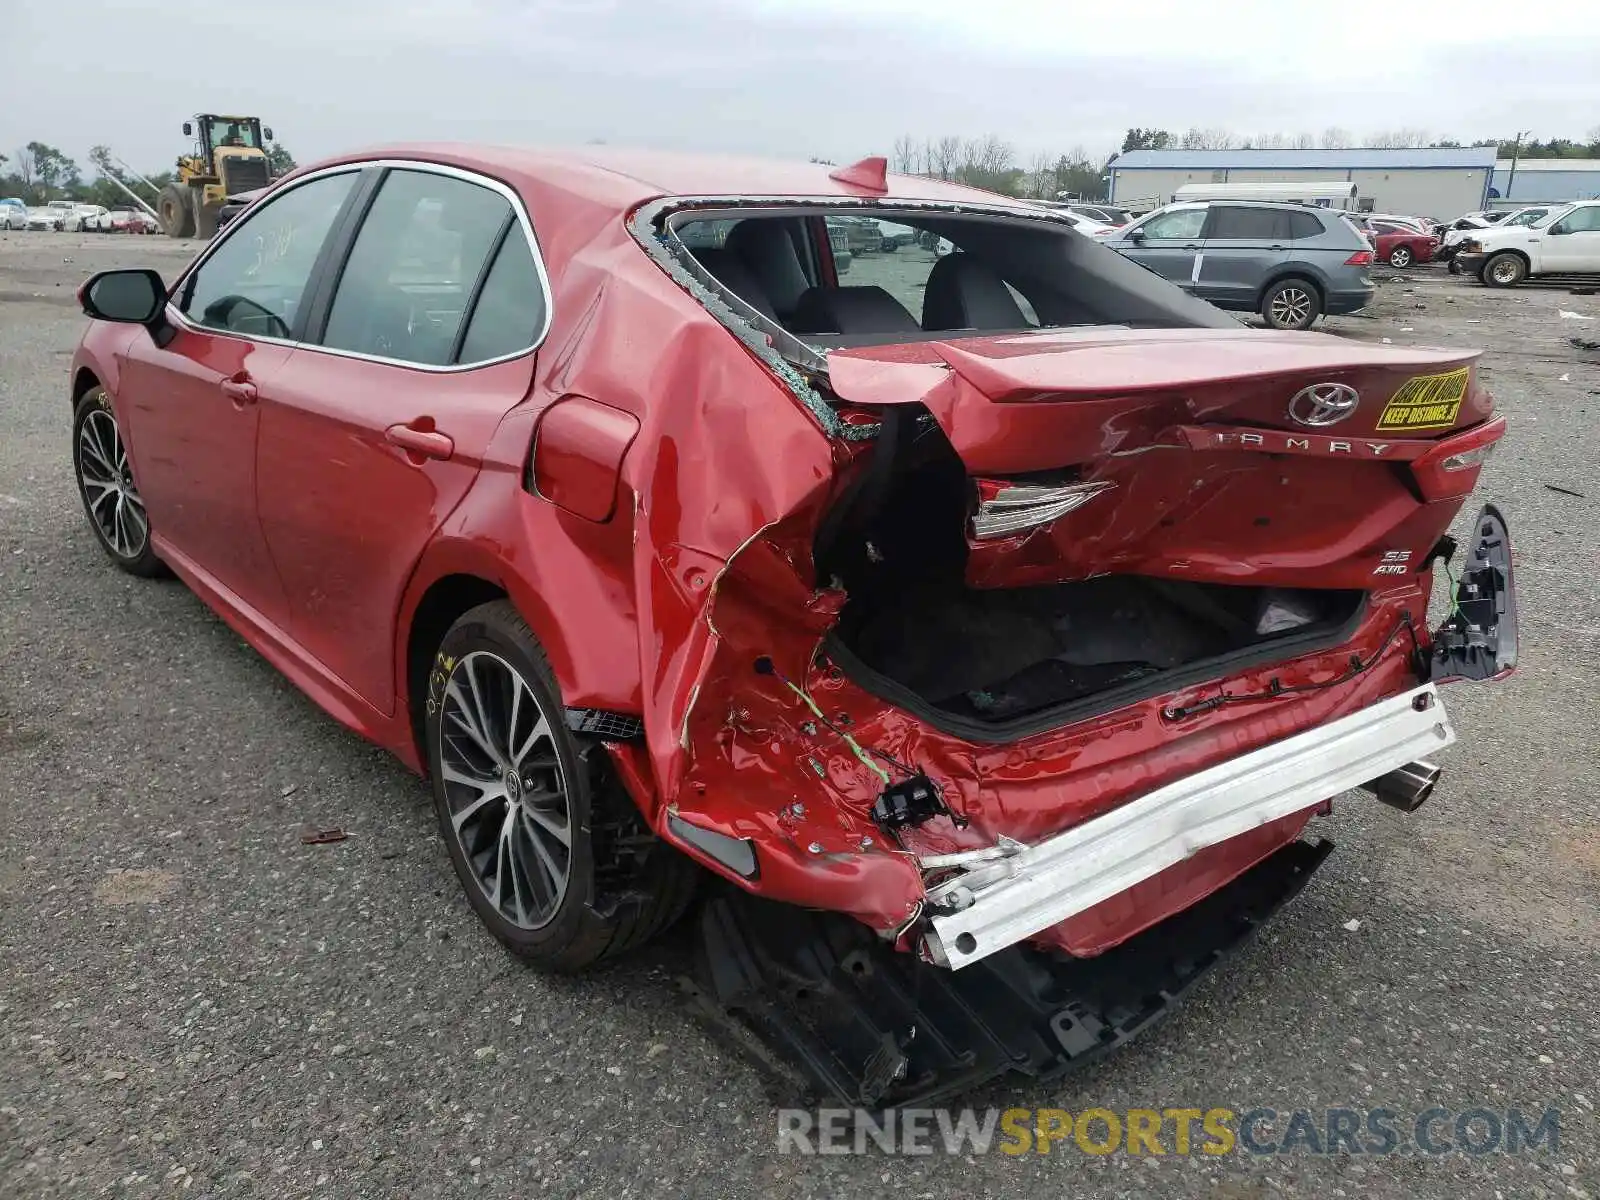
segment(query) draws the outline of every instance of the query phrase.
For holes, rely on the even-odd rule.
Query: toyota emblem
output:
[[[1316,427],[1332,425],[1351,415],[1359,405],[1359,393],[1352,387],[1339,383],[1323,383],[1307,387],[1296,393],[1289,403],[1289,416],[1299,424]]]

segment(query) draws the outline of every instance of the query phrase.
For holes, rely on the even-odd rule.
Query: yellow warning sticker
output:
[[[1375,428],[1379,431],[1403,431],[1446,428],[1455,424],[1466,393],[1469,369],[1463,368],[1443,374],[1414,377],[1401,386],[1393,395],[1381,414]]]

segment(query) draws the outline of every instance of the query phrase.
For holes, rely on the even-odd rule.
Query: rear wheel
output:
[[[1402,269],[1410,267],[1413,262],[1413,255],[1411,250],[1405,246],[1401,245],[1394,248],[1389,255],[1388,261],[1391,266]]]
[[[193,236],[195,229],[194,214],[190,204],[189,190],[181,185],[174,183],[163,188],[157,201],[157,211],[165,233],[173,238],[184,238]]]
[[[1269,327],[1281,330],[1307,330],[1321,314],[1321,300],[1316,288],[1308,281],[1296,276],[1273,283],[1262,296],[1260,312]]]
[[[459,619],[443,639],[430,674],[426,702],[426,731],[436,813],[454,867],[478,918],[510,951],[540,969],[568,972],[580,970],[650,939],[680,917],[693,895],[699,868],[651,834],[616,778],[602,749],[583,746],[568,728],[554,677],[538,641],[509,601],[479,605]]]
[[[1520,255],[1504,250],[1490,258],[1485,264],[1481,273],[1481,279],[1486,285],[1494,287],[1511,287],[1521,282],[1527,276],[1527,263]]]
[[[84,395],[75,409],[73,425],[73,461],[81,498],[89,521],[105,551],[122,570],[147,578],[161,574],[166,570],[151,548],[149,521],[132,473],[131,463],[107,392],[98,386]]]

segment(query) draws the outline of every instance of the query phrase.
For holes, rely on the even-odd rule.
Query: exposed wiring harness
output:
[[[796,684],[778,671],[770,658],[763,656],[755,660],[755,669],[758,674],[771,675],[793,692],[818,720],[822,724],[840,738],[860,762],[877,775],[886,787],[891,781],[889,774],[871,755],[875,755],[910,776],[916,776],[916,772],[885,753],[874,748],[863,748],[855,738],[828,718],[805,689]]]
[[[1421,673],[1425,665],[1425,657],[1410,611],[1401,613],[1400,618],[1371,656],[1364,660],[1358,655],[1351,656],[1347,670],[1336,678],[1316,683],[1286,686],[1275,675],[1265,690],[1247,693],[1222,692],[1211,698],[1188,705],[1172,706],[1163,709],[1162,716],[1168,720],[1180,720],[1233,704],[1264,701],[1291,695],[1315,692],[1344,684],[1364,673],[1379,661],[1402,630],[1410,635],[1413,652],[1413,667]]]

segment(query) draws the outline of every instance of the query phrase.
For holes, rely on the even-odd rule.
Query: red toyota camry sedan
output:
[[[625,152],[410,146],[351,156],[292,173],[226,227],[169,287],[154,271],[106,271],[79,291],[91,322],[72,366],[73,455],[89,524],[116,565],[140,576],[172,571],[323,709],[429,778],[444,842],[473,909],[507,947],[544,969],[577,970],[663,930],[713,878],[703,940],[715,988],[844,1095],[883,1101],[1019,1065],[1042,1072],[1115,1042],[1306,879],[1328,847],[1301,835],[1336,795],[1360,787],[1409,812],[1434,788],[1432,755],[1455,740],[1438,685],[1503,676],[1516,665],[1515,603],[1505,522],[1486,507],[1460,547],[1447,533],[1504,427],[1468,353],[1251,329],[1076,231],[1057,212],[949,183],[888,175],[880,158],[841,168]],[[844,218],[917,231],[855,251],[845,274],[829,230]],[[1460,581],[1441,628],[1426,627],[1434,567],[1455,557]],[[1097,962],[1097,985],[1135,988],[1132,1009],[1071,992]]]

